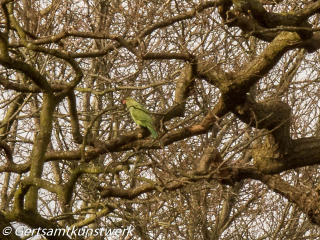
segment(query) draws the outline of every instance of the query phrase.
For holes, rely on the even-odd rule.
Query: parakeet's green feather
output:
[[[153,128],[149,126],[147,126],[147,127],[151,133],[154,138],[157,138],[158,135],[157,134]]]
[[[136,124],[143,127],[147,127],[151,133],[154,138],[155,138],[158,136],[155,130],[154,124],[152,119],[148,111],[148,110],[143,107],[136,101],[130,97],[129,97],[125,99],[125,104],[126,104],[133,119]]]

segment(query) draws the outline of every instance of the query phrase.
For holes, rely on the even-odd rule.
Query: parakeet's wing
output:
[[[133,119],[137,124],[146,127],[147,122],[148,123],[153,123],[153,122],[147,110],[143,108],[140,106],[132,106],[129,108],[129,112],[130,112]]]
[[[147,127],[151,133],[151,135],[155,138],[159,137],[158,136],[158,135],[154,129],[153,126],[147,126]]]
[[[152,118],[151,117],[147,109],[146,109],[139,104],[138,103],[134,105],[129,107],[129,110],[132,117],[136,124],[141,125],[139,126],[147,127],[151,133],[153,137],[157,138],[157,133],[156,133]]]

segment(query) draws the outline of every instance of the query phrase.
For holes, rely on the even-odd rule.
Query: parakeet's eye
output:
[[[126,102],[127,101],[123,100],[123,104],[126,104]]]

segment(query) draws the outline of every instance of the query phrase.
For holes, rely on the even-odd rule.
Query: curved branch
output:
[[[10,146],[3,141],[0,141],[0,149],[3,149],[6,155],[7,160],[8,164],[9,162],[11,163],[13,162],[13,158],[12,153]]]
[[[255,179],[260,181],[265,184],[274,191],[278,193],[286,198],[291,202],[297,204],[302,211],[306,214],[313,223],[320,224],[320,214],[319,210],[320,206],[320,198],[319,193],[315,190],[308,188],[300,186],[300,187],[293,186],[288,183],[282,179],[279,175],[273,175],[265,174],[258,170],[254,168],[240,168],[232,173],[232,178],[237,181],[249,178]]]

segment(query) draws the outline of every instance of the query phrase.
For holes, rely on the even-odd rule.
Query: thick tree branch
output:
[[[244,0],[233,0],[234,8],[233,10],[229,10],[229,8],[224,9],[224,11],[220,12],[221,16],[226,20],[229,26],[237,26],[242,29],[246,33],[251,32],[259,30],[253,35],[263,40],[270,41],[277,36],[269,32],[265,34],[261,33],[264,29],[273,28],[280,26],[305,27],[309,28],[312,26],[308,22],[308,18],[313,15],[317,12],[319,12],[320,6],[318,2],[313,3],[306,6],[302,9],[295,12],[283,14],[284,13],[279,13],[269,12],[263,7],[263,3],[257,0]],[[312,37],[312,32],[303,30],[297,30],[302,39],[308,39]]]
[[[72,91],[68,96],[68,102],[70,118],[71,127],[72,131],[72,135],[75,143],[81,144],[83,140],[83,137],[81,133],[80,134],[80,129],[78,117],[76,99],[75,95]]]
[[[299,187],[293,186],[288,183],[282,179],[279,175],[271,175],[265,174],[256,169],[252,168],[242,168],[234,172],[233,179],[238,181],[249,178],[255,179],[260,181],[267,185],[271,189],[280,194],[286,198],[291,202],[296,203],[299,207],[310,219],[313,223],[320,224],[320,214],[319,210],[320,206],[320,197],[318,192],[312,189],[306,188],[301,186]]]

